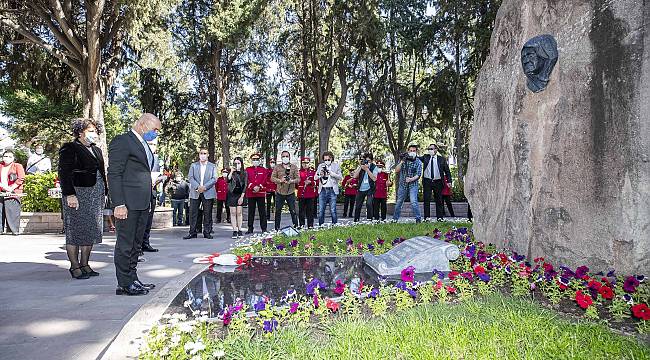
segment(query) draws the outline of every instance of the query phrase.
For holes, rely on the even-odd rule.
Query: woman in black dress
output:
[[[59,157],[58,174],[62,191],[64,223],[66,238],[66,250],[71,266],[69,270],[72,277],[76,279],[87,279],[92,276],[99,276],[88,264],[93,245],[102,242],[103,220],[103,212],[106,202],[105,197],[108,193],[103,155],[100,149],[95,145],[102,130],[100,126],[90,119],[74,119],[72,125],[74,141],[66,143],[60,148]]]
[[[245,191],[248,185],[247,182],[247,175],[243,165],[243,159],[240,157],[235,157],[230,173],[228,175],[228,190],[226,202],[228,207],[230,208],[231,220],[231,224],[233,231],[232,239],[243,236],[242,228],[243,222],[243,208],[246,204]]]

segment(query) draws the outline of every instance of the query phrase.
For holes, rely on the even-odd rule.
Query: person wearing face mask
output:
[[[51,160],[48,156],[44,154],[44,146],[38,143],[35,147],[34,152],[28,159],[26,169],[26,173],[31,174],[40,174],[45,173],[51,171]]]
[[[208,239],[212,239],[212,211],[214,200],[216,196],[215,186],[217,181],[217,169],[216,165],[208,160],[208,150],[202,147],[199,151],[199,161],[192,164],[189,169],[188,178],[190,185],[190,192],[189,196],[190,202],[190,227],[189,234],[182,239],[187,239],[196,238],[198,233],[197,226],[199,205],[203,210],[203,214],[202,229],[204,238]]]
[[[152,172],[153,173],[159,174],[156,179],[152,179],[152,190],[151,201],[149,209],[149,213],[145,227],[140,255],[141,257],[146,252],[158,252],[158,249],[152,247],[150,243],[150,234],[153,223],[153,219],[155,212],[157,193],[157,188],[165,182],[166,176],[161,174],[161,167],[157,151],[157,139],[150,141],[146,141],[154,157]]]
[[[170,197],[173,210],[172,217],[173,226],[182,226],[184,222],[184,208],[186,200],[189,198],[189,185],[183,178],[181,172],[176,172],[174,179],[168,185],[166,189]]]
[[[25,174],[23,166],[19,163],[15,163],[15,156],[12,150],[5,150],[2,157],[2,161],[0,164],[0,190],[3,194],[0,197],[0,216],[2,216],[2,232],[5,233],[7,229],[14,235],[19,235],[20,215],[21,210],[20,197],[23,192],[23,186]]]
[[[269,168],[267,168],[267,173],[266,178],[267,178],[265,186],[266,190],[266,209],[267,219],[269,219],[274,207],[273,207],[275,200],[275,193],[278,185],[274,183],[271,179],[272,174],[276,164],[275,160],[271,159],[269,163]]]
[[[260,220],[260,225],[262,232],[267,232],[267,218],[265,202],[266,194],[265,186],[267,178],[267,171],[262,165],[260,160],[261,156],[258,152],[250,156],[252,166],[246,168],[247,180],[246,196],[248,204],[248,229],[246,234],[252,234],[254,230],[254,222],[256,206],[258,211]]]
[[[377,176],[375,193],[373,197],[373,207],[374,205],[373,214],[375,220],[386,220],[387,206],[387,198],[388,190],[392,185],[390,178],[389,173],[385,171],[385,163],[379,159],[376,163],[379,170],[379,172]]]
[[[296,189],[296,185],[300,182],[300,179],[298,167],[290,162],[290,153],[286,150],[281,153],[281,164],[278,164],[274,169],[272,175],[272,180],[277,186],[275,204],[275,230],[280,230],[282,209],[285,202],[288,204],[293,226],[299,227],[295,206],[296,197],[295,193]]]
[[[355,200],[355,205],[354,222],[358,222],[360,219],[361,209],[365,199],[366,205],[367,220],[373,220],[373,198],[376,187],[375,184],[379,170],[373,162],[373,156],[370,152],[362,154],[360,160],[360,164],[354,172],[353,177],[357,178],[358,184],[358,191]]]
[[[336,200],[339,193],[339,182],[342,178],[342,174],[340,166],[338,163],[334,162],[334,154],[330,151],[325,151],[322,156],[323,162],[319,164],[314,179],[319,181],[318,216],[319,225],[323,224],[325,220],[325,208],[329,203],[332,223],[336,225],[337,221]]]
[[[114,138],[109,145],[109,164],[107,173],[110,197],[114,207],[114,216],[116,220],[116,242],[114,256],[118,286],[116,290],[116,295],[146,295],[156,285],[141,282],[137,274],[138,254],[142,247],[143,238],[151,204],[152,186],[151,172],[154,166],[154,155],[147,142],[156,139],[161,127],[160,121],[154,114],[144,113],[133,125],[131,130]]]
[[[228,190],[228,176],[229,170],[225,168],[221,171],[221,176],[217,181],[216,187],[217,193],[217,222],[220,223],[222,222],[222,215],[225,207],[226,217],[226,222],[229,223],[231,222],[230,217],[230,208],[226,205]]]
[[[100,148],[94,145],[99,139],[100,127],[90,119],[75,119],[72,124],[72,130],[75,141],[63,144],[59,151],[58,173],[63,201],[64,224],[66,240],[66,250],[70,265],[70,275],[76,279],[87,279],[92,276],[100,275],[89,266],[89,260],[93,246],[102,242],[103,226],[103,216],[105,205],[105,198],[108,194],[103,154]]]
[[[428,147],[428,153],[420,158],[423,165],[423,178],[422,182],[423,188],[424,212],[424,219],[430,218],[430,206],[432,191],[436,206],[436,217],[439,222],[443,220],[444,209],[442,193],[444,186],[445,176],[448,181],[448,187],[452,188],[452,179],[450,170],[446,158],[437,154],[437,146],[431,143]]]
[[[243,224],[243,208],[246,204],[246,190],[248,186],[247,172],[243,169],[243,159],[240,157],[236,157],[233,161],[233,165],[228,175],[228,185],[227,204],[230,208],[231,220],[231,226],[233,230],[232,238],[235,239],[243,236],[242,228]]]
[[[347,170],[348,175],[346,175],[342,182],[342,186],[344,189],[344,196],[345,198],[343,211],[344,209],[343,217],[353,217],[355,200],[358,189],[357,178],[352,177],[354,169]]]
[[[316,174],[311,165],[311,159],[308,157],[301,157],[301,168],[299,172],[300,180],[297,188],[298,204],[299,224],[303,229],[304,227],[313,228],[314,222],[314,214],[315,200],[318,195],[317,189],[319,185],[317,180],[315,178]]]
[[[393,218],[394,222],[400,219],[401,213],[401,208],[408,195],[408,197],[417,223],[421,222],[421,217],[417,195],[419,190],[418,181],[422,173],[422,163],[417,156],[417,145],[410,145],[408,148],[408,153],[401,157],[400,161],[395,168],[395,172],[399,174],[399,184],[396,203]]]

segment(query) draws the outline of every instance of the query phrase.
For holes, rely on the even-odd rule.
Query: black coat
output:
[[[152,193],[152,187],[151,170],[144,147],[133,132],[129,132],[116,136],[111,142],[109,146],[109,164],[107,173],[109,184],[111,202],[113,206],[126,205],[128,210],[147,210],[150,205]]]
[[[63,196],[74,195],[76,194],[74,187],[93,187],[96,183],[98,170],[100,172],[104,182],[105,194],[108,194],[104,160],[103,155],[100,149],[94,145],[89,149],[76,139],[75,141],[63,144],[59,151],[58,176]],[[90,151],[94,152],[91,155]]]
[[[447,177],[449,183],[451,184],[453,180],[451,174],[449,166],[447,161],[445,157],[439,155],[435,155],[437,156],[437,161],[439,172],[442,178]],[[422,177],[424,180],[424,175],[425,171],[428,166],[431,159],[431,155],[427,154],[419,158],[423,164],[423,170]],[[433,172],[430,173],[433,179]]]

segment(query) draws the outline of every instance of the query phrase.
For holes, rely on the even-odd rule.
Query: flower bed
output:
[[[188,321],[180,317],[170,317],[152,331],[142,353],[142,358],[201,358],[218,357],[230,353],[228,346],[239,338],[272,338],[279,329],[298,327],[317,329],[335,319],[385,318],[396,311],[403,312],[416,307],[429,306],[433,303],[446,304],[480,303],[475,301],[475,297],[488,298],[506,292],[517,298],[530,299],[534,298],[565,313],[575,313],[589,319],[602,319],[609,326],[648,341],[647,335],[650,331],[650,311],[648,307],[650,288],[642,275],[619,276],[613,270],[606,273],[591,273],[585,265],[574,269],[562,266],[557,267],[540,257],[530,262],[516,252],[498,251],[492,246],[475,241],[466,227],[443,232],[433,229],[430,236],[459,245],[462,256],[452,263],[452,272],[448,274],[449,282],[443,282],[445,275],[434,269],[434,279],[424,282],[414,282],[414,267],[402,270],[402,281],[395,284],[382,283],[378,286],[361,285],[351,290],[349,284],[338,282],[334,291],[340,298],[323,298],[319,293],[326,285],[318,279],[311,279],[302,295],[290,289],[280,303],[272,303],[262,300],[249,309],[240,301],[230,306],[221,314],[219,322],[213,323],[203,314],[195,311],[196,319]],[[347,250],[357,251],[353,244],[339,245]],[[384,252],[390,247],[385,242],[379,249]],[[245,314],[251,309],[257,315],[251,318]],[[241,258],[250,261],[250,255]],[[637,355],[624,357],[644,357]]]

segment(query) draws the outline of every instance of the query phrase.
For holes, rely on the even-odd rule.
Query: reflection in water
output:
[[[377,276],[371,269],[363,267],[363,259],[359,257],[257,257],[252,260],[251,265],[234,268],[209,268],[193,279],[178,295],[167,310],[168,313],[183,312],[190,312],[184,305],[186,301],[190,302],[192,310],[208,311],[208,317],[215,317],[225,306],[234,304],[239,299],[247,304],[251,310],[254,304],[264,299],[270,304],[281,305],[285,304],[282,299],[290,289],[294,289],[298,294],[305,294],[305,285],[315,277],[321,280],[327,285],[327,289],[320,292],[325,297],[337,297],[332,291],[338,279],[348,285],[353,292],[358,292],[360,283],[368,285],[377,283]]]

